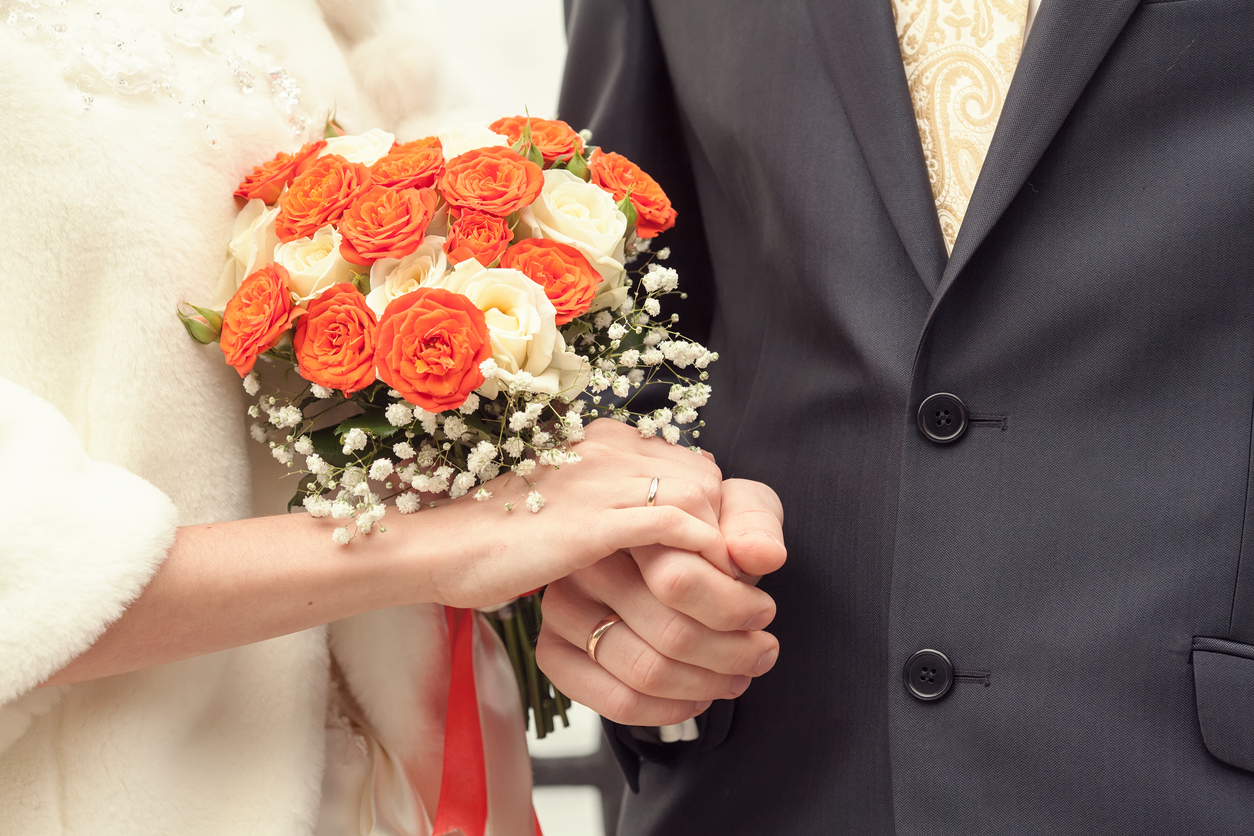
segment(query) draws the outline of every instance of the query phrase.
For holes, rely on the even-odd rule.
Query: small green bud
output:
[[[218,341],[220,333],[219,329],[214,328],[200,318],[189,316],[177,310],[178,317],[191,337],[199,343],[208,344]]]

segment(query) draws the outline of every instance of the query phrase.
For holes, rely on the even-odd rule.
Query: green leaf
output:
[[[527,159],[541,168],[544,168],[544,161],[543,156],[539,149],[534,144],[530,144],[526,155]]]
[[[349,280],[363,296],[368,295],[370,291],[370,280],[369,273],[351,272],[349,276]]]
[[[629,233],[635,229],[638,220],[638,216],[634,205],[631,201],[631,195],[632,191],[629,186],[622,200],[618,202],[617,207],[626,217],[627,221],[627,229]]]
[[[336,436],[342,437],[352,429],[359,428],[379,438],[388,438],[398,432],[399,428],[393,425],[387,420],[383,411],[379,410],[370,410],[347,419],[339,424],[335,429]]]
[[[566,169],[586,182],[591,180],[590,170],[583,156],[579,154],[573,154],[571,159],[566,165]]]
[[[199,343],[208,344],[215,342],[219,339],[219,331],[206,324],[199,319],[188,316],[180,311],[176,311],[180,320],[191,337]]]

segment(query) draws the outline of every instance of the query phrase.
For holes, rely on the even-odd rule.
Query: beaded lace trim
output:
[[[52,51],[63,75],[78,93],[83,111],[90,111],[99,95],[111,94],[169,102],[181,108],[184,116],[201,122],[203,139],[213,148],[219,147],[213,120],[215,105],[202,93],[225,75],[233,79],[242,95],[252,95],[258,88],[267,91],[297,140],[305,136],[313,119],[300,108],[301,89],[295,79],[265,53],[265,48],[243,25],[245,6],[219,4],[205,0],[0,0],[0,26],[6,25],[23,40],[42,44]],[[209,56],[208,71],[204,61],[179,62],[178,57],[190,49]]]

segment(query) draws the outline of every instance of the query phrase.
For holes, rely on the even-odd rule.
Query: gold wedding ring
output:
[[[613,626],[623,620],[618,614],[611,613],[600,621],[590,633],[586,643],[586,651],[594,663],[599,664],[596,654],[598,645],[604,634]]]
[[[660,480],[660,477],[653,477],[649,490],[646,502],[646,507],[654,507]]]

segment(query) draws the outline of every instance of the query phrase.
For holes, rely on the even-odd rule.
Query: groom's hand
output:
[[[544,622],[537,649],[538,663],[561,691],[613,721],[629,725],[670,725],[704,712],[712,700],[740,696],[753,678],[771,669],[778,655],[778,641],[764,630],[776,614],[773,599],[753,586],[759,577],[781,567],[786,556],[782,541],[782,510],[773,490],[759,483],[729,479],[724,483],[719,522],[735,565],[717,568],[698,555],[657,546],[620,552],[549,586],[544,598]],[[600,620],[613,611],[624,619],[603,634],[594,664],[583,648],[588,636]]]

